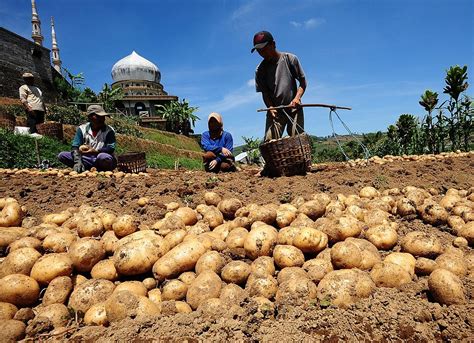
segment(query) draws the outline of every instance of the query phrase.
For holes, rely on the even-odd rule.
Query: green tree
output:
[[[422,94],[419,104],[427,111],[427,115],[423,119],[422,124],[422,128],[428,150],[432,153],[440,152],[436,148],[436,144],[437,138],[436,131],[433,124],[433,118],[432,113],[438,103],[438,93],[434,92],[430,90],[426,90],[424,94]]]
[[[194,107],[190,106],[188,102],[184,98],[181,102],[177,101],[173,101],[165,105],[156,105],[157,112],[162,118],[167,120],[167,130],[173,132],[180,134],[188,135],[193,132],[192,128],[195,126],[195,121],[200,119],[194,114],[199,107]]]
[[[115,103],[123,99],[123,92],[122,88],[118,87],[113,88],[106,83],[105,83],[101,91],[97,96],[97,100],[103,104],[103,107],[106,112],[115,113],[116,109]]]
[[[402,154],[410,154],[414,152],[415,143],[414,141],[417,135],[417,121],[416,117],[410,114],[401,114],[396,124],[397,130],[397,135],[399,139],[400,146]]]
[[[88,87],[86,87],[79,95],[76,99],[76,102],[89,103],[96,103],[98,100],[97,96],[93,90]]]
[[[259,147],[261,143],[262,143],[260,139],[251,137],[246,137],[242,136],[243,141],[244,139],[245,145],[242,151],[247,152],[247,155],[251,164],[260,164],[260,159],[259,161],[260,154]]]

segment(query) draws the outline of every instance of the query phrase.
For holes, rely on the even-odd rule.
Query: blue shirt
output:
[[[206,151],[211,151],[217,156],[216,159],[219,163],[225,156],[221,154],[223,146],[224,147],[232,152],[233,152],[233,140],[232,135],[228,132],[224,131],[220,137],[216,139],[211,139],[209,131],[204,131],[201,137],[201,144],[202,148]]]

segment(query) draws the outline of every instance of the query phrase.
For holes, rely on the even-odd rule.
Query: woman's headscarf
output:
[[[208,119],[208,127],[209,127],[209,123],[211,119],[215,119],[218,123],[219,124],[219,128],[217,130],[213,131],[209,128],[210,136],[214,139],[219,137],[222,135],[223,129],[223,122],[222,117],[219,113],[213,112],[209,114]]]

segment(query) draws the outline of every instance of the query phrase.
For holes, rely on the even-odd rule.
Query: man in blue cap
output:
[[[267,114],[265,132],[265,141],[281,138],[286,126],[288,135],[292,136],[304,130],[304,124],[303,109],[299,106],[307,85],[304,72],[298,59],[294,54],[278,51],[273,37],[271,33],[267,31],[260,31],[254,35],[252,53],[256,50],[263,59],[256,69],[255,77],[256,91],[262,93],[263,100],[267,108],[285,105],[289,105],[294,107],[290,109],[270,110]]]

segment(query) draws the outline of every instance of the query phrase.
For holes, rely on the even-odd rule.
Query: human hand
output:
[[[223,147],[221,151],[224,156],[228,157],[232,155],[232,152],[228,149],[224,147]]]
[[[267,116],[274,119],[277,118],[278,113],[277,110],[273,109],[272,110],[268,110],[267,112]]]
[[[291,101],[290,106],[292,107],[296,107],[294,108],[301,106],[301,99],[299,97],[296,97]]]
[[[90,146],[88,145],[82,145],[79,147],[79,151],[82,153],[84,153],[90,150]]]
[[[218,162],[216,161],[218,160],[212,160],[209,164],[209,169],[212,170],[216,167]]]

